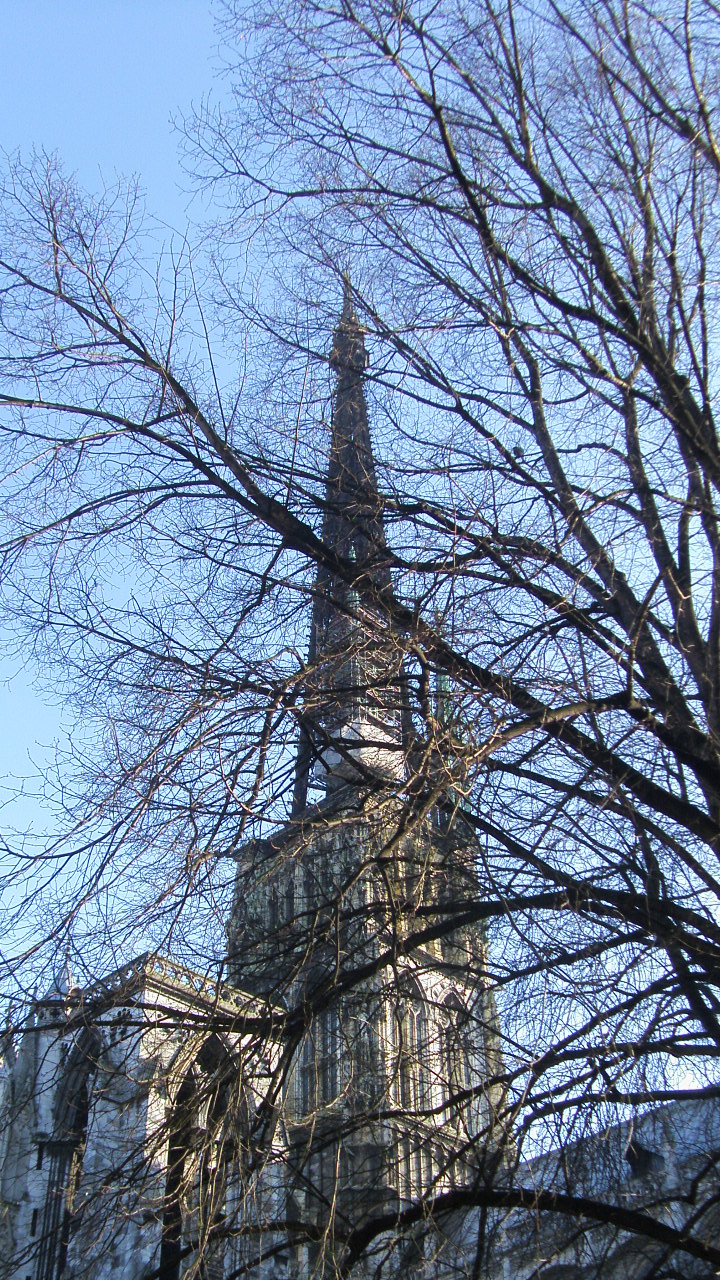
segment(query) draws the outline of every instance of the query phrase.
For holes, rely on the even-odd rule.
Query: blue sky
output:
[[[187,185],[177,160],[178,142],[170,118],[197,102],[212,88],[219,62],[209,0],[25,0],[0,0],[2,51],[0,78],[0,150],[28,154],[33,147],[57,152],[68,169],[90,190],[118,175],[136,175],[146,192],[148,209],[170,225],[183,229],[186,221]],[[40,764],[51,756],[53,740],[62,739],[62,711],[41,699],[34,690],[32,661],[1,659],[0,668],[0,780],[33,775],[32,759]],[[30,798],[24,804],[6,802],[0,813],[0,829],[29,820],[38,828],[44,827],[42,807]],[[15,787],[6,781],[0,805]]]
[[[0,0],[3,54],[0,81],[0,145],[6,152],[38,146],[57,151],[86,186],[96,185],[101,174],[111,180],[115,174],[138,174],[148,193],[148,206],[165,219],[183,221],[185,200],[180,189],[183,182],[171,120],[173,114],[197,101],[210,89],[219,63],[209,0],[56,0]]]

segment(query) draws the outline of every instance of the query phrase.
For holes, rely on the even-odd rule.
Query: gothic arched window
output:
[[[58,1280],[66,1265],[69,1245],[78,1221],[78,1195],[87,1135],[92,1083],[101,1047],[99,1032],[88,1028],[76,1042],[70,1053],[56,1096],[53,1120],[53,1132],[46,1149],[49,1157],[48,1179],[39,1240],[36,1280]]]
[[[472,1014],[457,996],[453,995],[447,998],[444,1004],[442,1032],[442,1068],[445,1103],[446,1159],[447,1176],[452,1184],[467,1177],[469,1155],[477,1136],[478,1097],[475,1087],[477,1081],[474,1071]],[[461,1161],[456,1154],[462,1150],[468,1153]]]
[[[159,1272],[160,1280],[179,1280],[183,1259],[196,1261],[196,1274],[203,1280],[219,1280],[223,1273],[223,1243],[227,1233],[228,1163],[236,1157],[248,1127],[248,1111],[238,1065],[217,1037],[211,1037],[188,1067],[176,1094],[173,1107],[168,1119],[168,1142]]]
[[[304,1037],[299,1059],[296,1090],[296,1106],[300,1116],[310,1116],[318,1109],[333,1103],[338,1096],[340,1088],[339,1071],[340,1049],[340,1019],[338,1007],[323,1010],[315,1015]]]
[[[390,1065],[394,1082],[393,1091],[397,1117],[398,1189],[402,1195],[409,1197],[422,1194],[430,1185],[433,1170],[432,1121],[432,1026],[421,991],[414,983],[407,984],[400,1003],[393,1013],[393,1042],[394,1060]]]
[[[443,1073],[446,1098],[449,1107],[467,1103],[467,1093],[471,1086],[471,1077],[468,1038],[469,1013],[456,996],[451,996],[445,1001],[443,1034]]]

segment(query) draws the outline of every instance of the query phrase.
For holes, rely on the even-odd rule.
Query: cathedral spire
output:
[[[329,362],[338,377],[333,405],[331,446],[326,486],[322,541],[338,554],[356,560],[360,572],[370,575],[374,588],[383,589],[391,584],[383,525],[382,502],[378,489],[369,428],[364,386],[365,371],[368,364],[363,331],[355,312],[350,284],[345,278],[342,315],[335,331]],[[319,574],[317,587],[324,585]]]
[[[337,377],[333,406],[330,450],[325,489],[322,540],[336,555],[357,565],[357,588],[325,566],[319,566],[315,587],[309,653],[308,712],[303,721],[293,804],[296,815],[306,807],[309,779],[330,790],[372,773],[401,774],[397,656],[375,600],[390,587],[389,553],[385,539],[382,499],[378,487],[368,421],[364,382],[368,362],[363,331],[355,311],[350,283],[345,277],[342,314],[335,330],[329,362]]]

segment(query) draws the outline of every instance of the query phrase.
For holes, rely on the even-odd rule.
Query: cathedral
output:
[[[46,996],[32,1002],[20,1044],[5,1046],[1,1186],[4,1275],[10,1280],[179,1280],[183,1276],[220,1280],[293,1280],[346,1276],[473,1277],[483,1275],[477,1218],[461,1210],[463,1189],[494,1178],[506,1157],[502,1061],[494,1005],[486,982],[484,933],[474,923],[446,924],[477,892],[475,839],[441,761],[423,760],[421,788],[417,754],[432,749],[413,729],[403,638],[394,632],[384,605],[391,591],[390,559],[368,425],[364,338],[348,289],[329,360],[336,379],[319,564],[313,593],[309,649],[297,711],[300,730],[291,814],[283,825],[238,849],[234,899],[227,925],[227,954],[216,975],[198,974],[167,957],[149,953],[84,990],[62,973]],[[432,705],[439,724],[445,715],[440,687]]]

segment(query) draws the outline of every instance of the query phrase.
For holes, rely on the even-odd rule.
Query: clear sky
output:
[[[177,160],[178,140],[173,131],[171,116],[197,102],[212,88],[219,62],[209,0],[0,0],[1,57],[0,62],[0,150],[28,154],[32,147],[55,151],[85,187],[92,189],[118,175],[136,175],[147,194],[147,208],[172,226],[185,228],[186,185]],[[62,713],[34,693],[32,661],[0,662],[0,779],[32,774],[31,756],[38,762],[49,757],[54,739],[61,738]],[[42,809],[31,802],[8,806],[0,814],[0,829],[32,818],[39,829],[44,826]]]
[[[56,151],[86,186],[96,185],[100,174],[111,180],[115,174],[138,174],[148,193],[148,206],[163,218],[183,220],[182,176],[177,161],[177,140],[173,135],[171,115],[197,101],[211,88],[218,59],[209,0],[0,0],[3,57],[0,78],[0,145],[5,152],[39,146]]]

